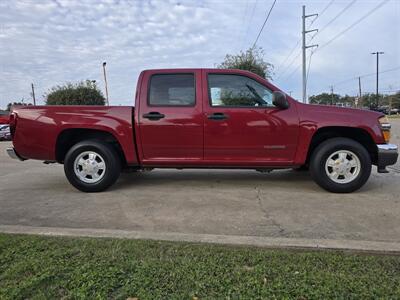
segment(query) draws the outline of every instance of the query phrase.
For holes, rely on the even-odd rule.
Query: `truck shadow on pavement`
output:
[[[137,187],[175,187],[181,189],[190,189],[191,187],[202,188],[252,188],[259,186],[273,190],[280,190],[284,189],[287,192],[309,192],[328,193],[315,184],[308,171],[282,170],[278,170],[268,173],[263,173],[252,170],[223,170],[217,169],[203,170],[187,169],[183,170],[167,169],[158,169],[148,172],[122,173],[118,181],[109,191],[113,191],[121,189],[127,189]],[[376,180],[376,173],[372,172],[370,180],[360,190],[352,193],[364,193],[376,190],[378,192],[382,186],[381,180]],[[392,184],[386,181],[385,186]]]
[[[262,173],[252,170],[158,170],[160,169],[149,172],[123,173],[117,183],[109,190],[115,190],[127,188],[135,186],[179,186],[182,188],[189,188],[193,186],[206,188],[219,186],[224,187],[248,187],[252,188],[259,185],[291,189],[296,191],[300,187],[309,190],[320,190],[312,180],[309,172],[305,171],[300,172],[292,170],[277,170],[270,173]]]

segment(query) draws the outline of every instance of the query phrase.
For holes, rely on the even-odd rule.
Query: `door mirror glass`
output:
[[[278,91],[274,91],[276,92],[273,92],[273,104],[277,107],[282,109],[286,109],[289,107],[289,103],[286,97],[286,94],[282,92]]]

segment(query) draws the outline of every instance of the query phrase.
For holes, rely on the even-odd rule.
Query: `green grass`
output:
[[[396,114],[394,115],[387,115],[387,117],[391,119],[395,119],[400,118],[400,114]]]
[[[0,299],[20,299],[31,298],[38,299],[81,298],[94,299],[108,298],[125,299],[129,297],[137,297],[141,299],[191,299],[195,296],[201,299],[227,298],[232,299],[323,299],[334,298],[345,299],[400,298],[400,256],[385,256],[326,251],[306,251],[272,250],[248,247],[235,247],[201,244],[180,243],[132,240],[48,237],[0,234]]]

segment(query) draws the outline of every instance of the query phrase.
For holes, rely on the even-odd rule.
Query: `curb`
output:
[[[221,235],[205,234],[194,234],[163,232],[133,231],[124,230],[79,228],[38,227],[18,225],[0,225],[0,232],[12,234],[28,234],[50,236],[84,237],[103,238],[136,239],[153,240],[179,242],[205,243],[241,246],[252,246],[270,248],[286,248],[316,250],[343,250],[359,252],[379,253],[386,254],[400,254],[400,242],[394,242],[369,241],[357,240],[343,240],[321,239],[285,238],[254,236]]]

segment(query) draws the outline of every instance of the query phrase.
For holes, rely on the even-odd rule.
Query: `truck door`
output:
[[[175,72],[161,70],[159,71],[147,71],[144,76],[141,89],[140,99],[139,116],[139,126],[143,164],[152,165],[152,164],[159,165],[165,164],[172,165],[192,164],[203,160],[203,127],[201,79],[201,71],[191,71],[179,70]]]
[[[251,166],[288,165],[293,161],[297,143],[298,127],[298,118],[295,104],[285,110],[279,109],[272,104],[273,87],[256,76],[242,72],[234,73],[221,70],[203,70],[203,82],[206,82],[203,92],[205,99],[204,103],[205,129],[204,133],[205,145],[204,160],[218,165]]]

